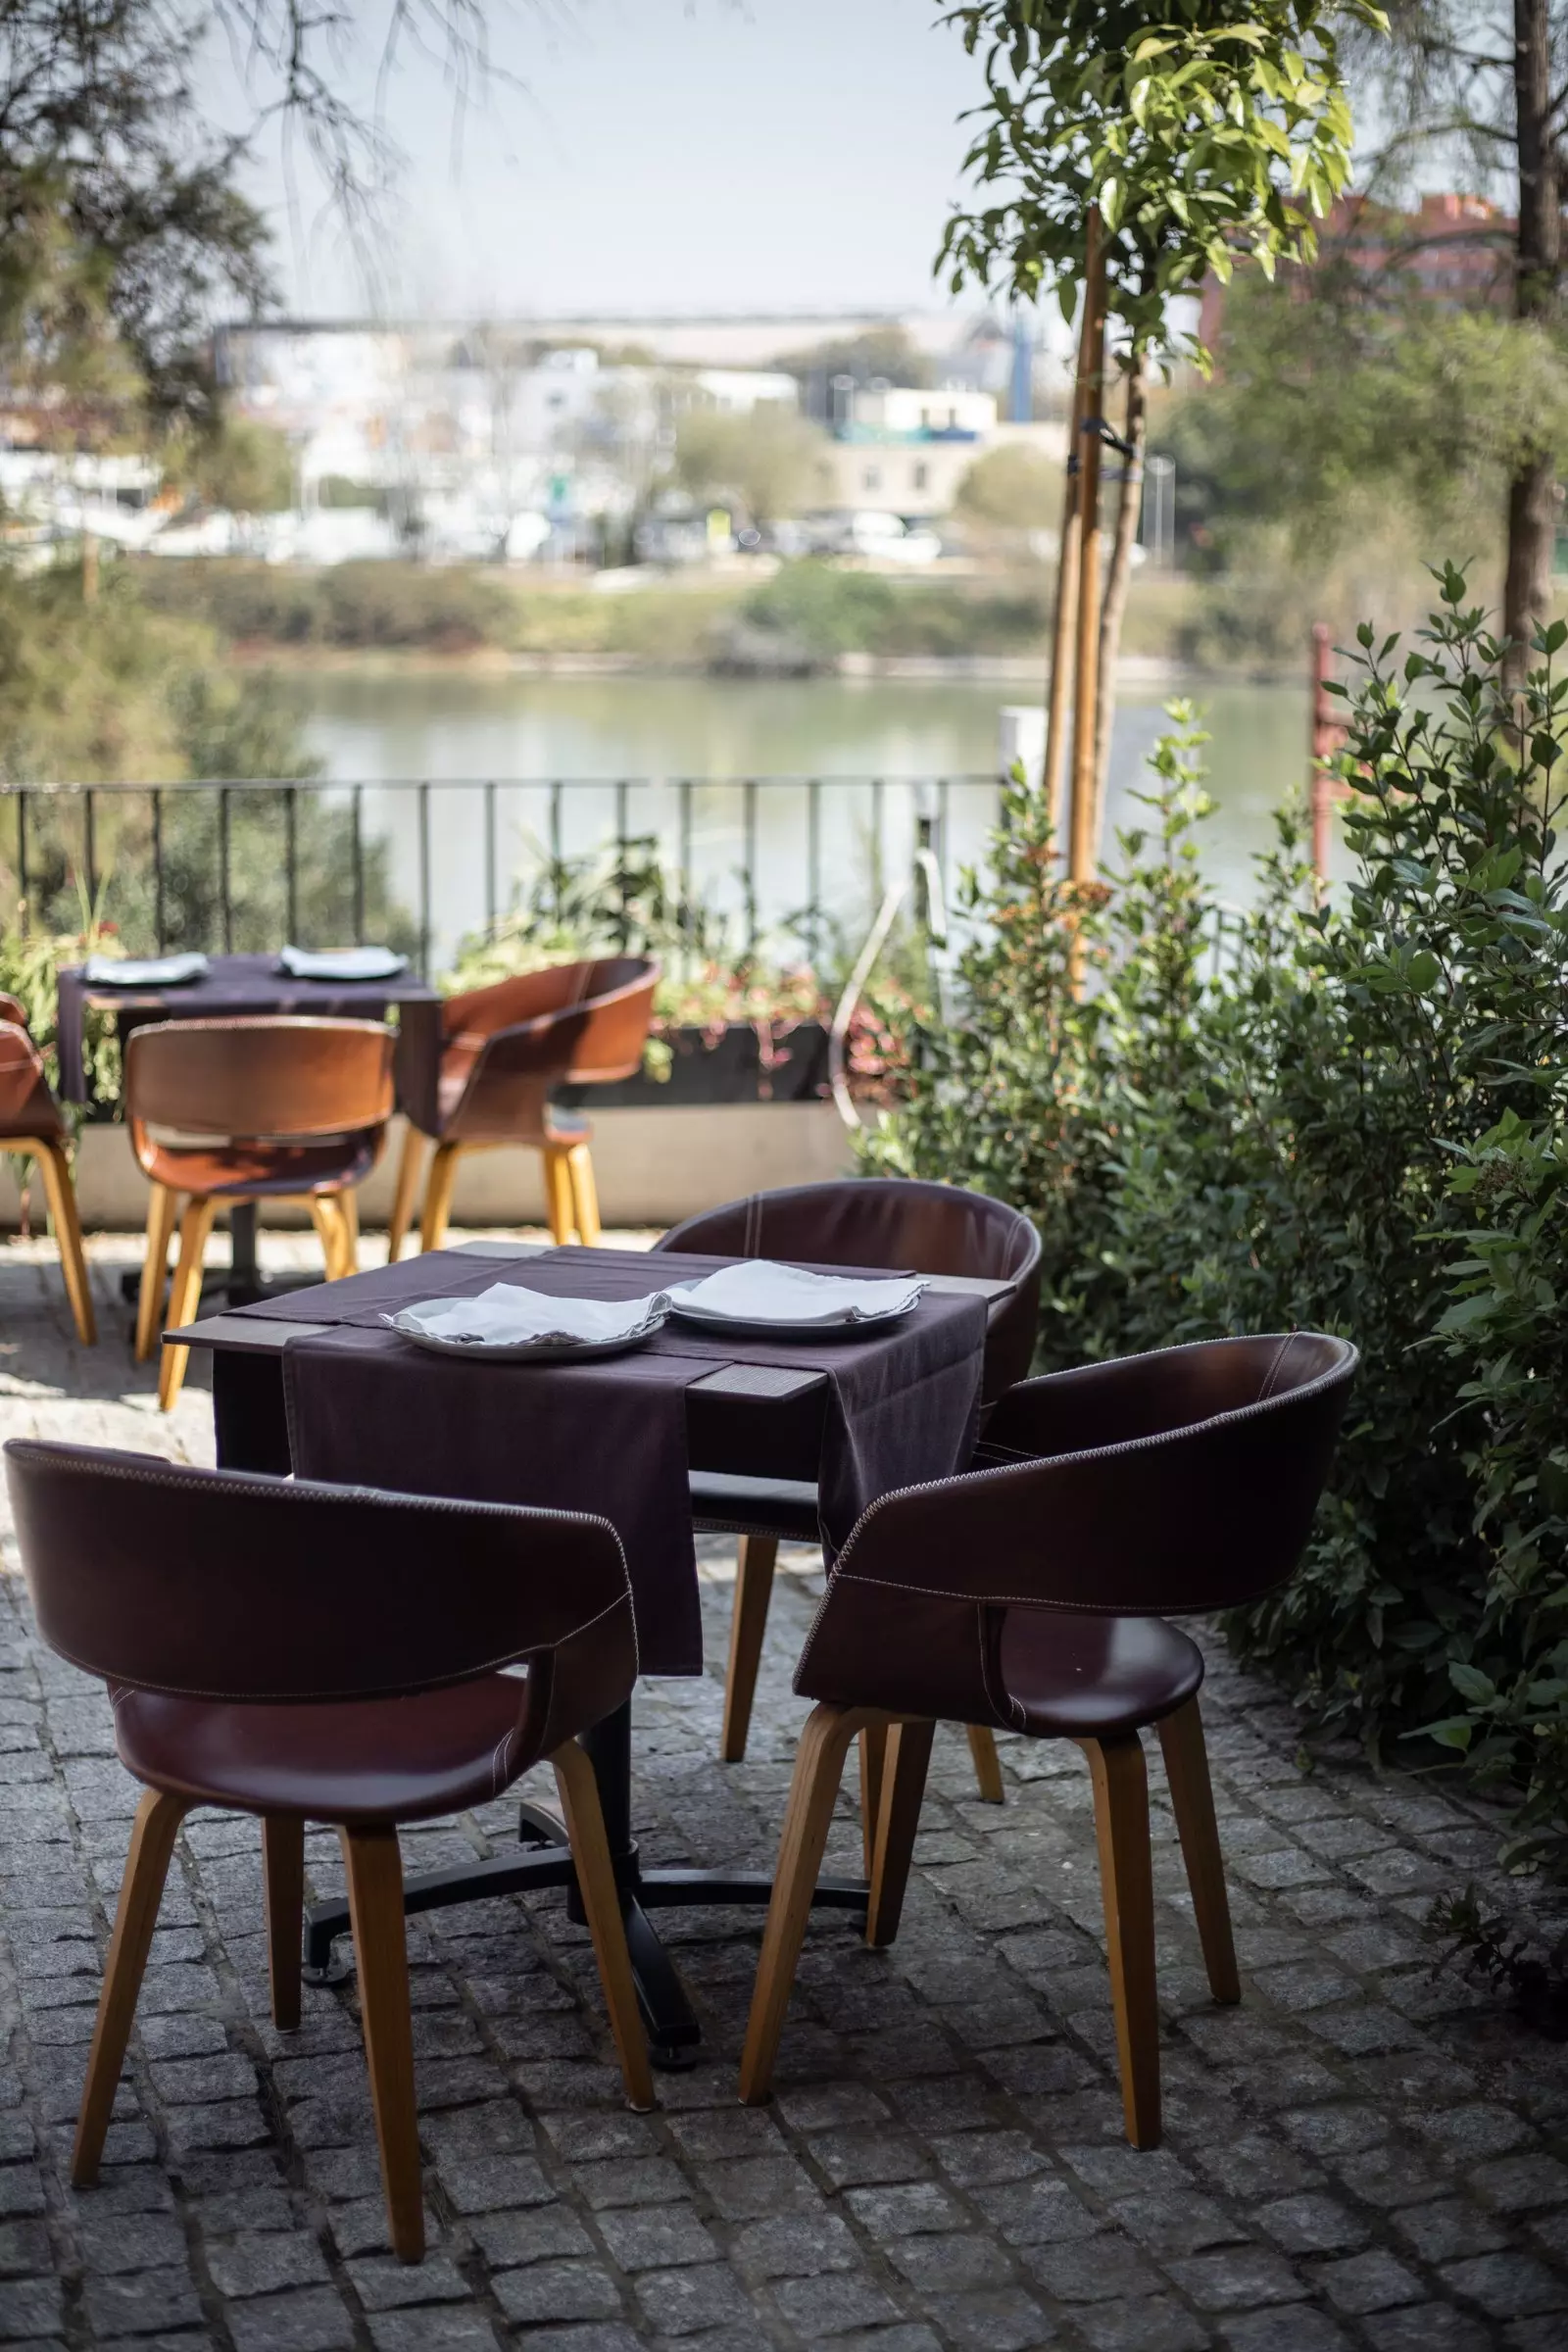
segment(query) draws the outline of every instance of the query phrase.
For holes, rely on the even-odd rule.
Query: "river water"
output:
[[[1001,709],[1026,701],[1028,689],[1011,682],[828,679],[773,682],[678,676],[541,677],[410,669],[385,675],[308,671],[297,679],[311,744],[333,779],[365,783],[366,829],[389,839],[396,895],[415,907],[427,862],[432,952],[438,964],[540,858],[553,839],[568,857],[626,832],[657,834],[672,859],[684,849],[703,894],[744,919],[743,868],[750,848],[759,925],[777,933],[815,895],[847,941],[863,931],[884,879],[907,867],[918,813],[943,817],[949,872],[979,857],[994,810]],[[1205,755],[1216,813],[1200,835],[1203,869],[1228,901],[1250,896],[1250,858],[1271,840],[1271,812],[1306,771],[1307,696],[1303,688],[1203,683],[1187,689],[1212,738]],[[1132,687],[1121,700],[1114,740],[1109,813],[1112,826],[1137,821],[1136,793],[1171,689]],[[423,858],[417,779],[466,784],[427,796]],[[767,782],[748,796],[745,778],[793,779]]]

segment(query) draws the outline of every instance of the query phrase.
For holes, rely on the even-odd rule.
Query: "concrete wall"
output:
[[[665,1227],[696,1211],[759,1190],[836,1177],[851,1171],[850,1140],[832,1104],[757,1103],[605,1109],[594,1114],[593,1152],[605,1224]],[[461,1166],[452,1218],[458,1226],[543,1224],[545,1212],[539,1154],[528,1151],[499,1150],[469,1154]],[[86,1127],[76,1156],[77,1195],[83,1223],[90,1230],[139,1230],[145,1221],[147,1189],[122,1125]],[[382,1162],[361,1192],[362,1221],[368,1226],[385,1226],[404,1125],[397,1119]],[[19,1222],[18,1161],[0,1158],[0,1230]],[[33,1179],[32,1215],[35,1227],[43,1218],[41,1186]],[[279,1209],[276,1223],[304,1223],[301,1212]]]

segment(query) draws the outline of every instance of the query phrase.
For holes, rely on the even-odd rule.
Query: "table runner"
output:
[[[986,1301],[972,1295],[928,1294],[899,1325],[858,1338],[794,1340],[710,1334],[672,1324],[634,1351],[598,1362],[549,1365],[479,1363],[428,1353],[386,1328],[381,1317],[417,1298],[471,1295],[501,1280],[560,1295],[630,1298],[704,1274],[733,1260],[569,1248],[519,1260],[443,1251],[239,1311],[267,1319],[332,1325],[287,1342],[283,1361],[292,1456],[299,1475],[412,1492],[599,1511],[616,1525],[628,1557],[644,1673],[700,1673],[701,1638],[686,1463],[684,1389],[720,1363],[752,1363],[821,1372],[827,1384],[818,1486],[823,1549],[831,1560],[862,1511],[883,1493],[950,1475],[968,1459],[975,1434],[986,1323]]]
[[[414,976],[359,982],[295,979],[279,970],[275,955],[216,956],[206,978],[169,988],[114,992],[88,983],[80,966],[62,967],[58,975],[58,1047],[61,1095],[68,1102],[84,1103],[90,1100],[84,1057],[84,1019],[89,999],[114,997],[122,1044],[133,1028],[154,1021],[289,1014],[384,1020],[389,1004],[401,1008],[395,1061],[398,1102],[426,1133],[438,1125],[439,1070],[442,1039],[441,1001],[429,985]]]

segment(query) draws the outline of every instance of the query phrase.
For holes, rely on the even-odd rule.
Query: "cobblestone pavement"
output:
[[[831,1915],[811,1926],[771,2109],[742,2111],[733,2079],[761,1923],[744,1914],[662,1915],[706,2024],[704,2063],[661,2082],[662,2110],[642,2119],[621,2107],[587,1947],[555,1899],[505,1900],[410,1923],[431,2253],[413,2270],[388,2255],[353,1989],[307,1992],[303,2031],[283,2037],[269,2024],[256,1826],[213,1813],[192,1817],[172,1876],[100,2188],[74,2194],[65,2172],[106,1935],[136,1792],[116,1761],[103,1694],[31,1640],[13,1555],[0,1586],[0,1972],[9,2048],[0,2065],[0,2339],[42,2346],[136,2343],[148,2352],[491,2352],[505,2341],[592,2352],[647,2345],[1118,2350],[1444,2352],[1568,2347],[1568,2058],[1448,1975],[1434,1981],[1417,1925],[1432,1890],[1489,1871],[1495,1838],[1484,1816],[1417,1780],[1374,1776],[1350,1758],[1300,1771],[1296,1721],[1271,1692],[1215,1656],[1207,1715],[1247,1992],[1239,2012],[1207,2001],[1157,1761],[1152,1765],[1168,2134],[1160,2152],[1137,2155],[1121,2137],[1087,1777],[1073,1749],[1004,1740],[1005,1807],[978,1803],[958,1738],[941,1735],[904,1930],[891,1952],[870,1953]],[[651,1860],[754,1866],[771,1857],[801,1708],[788,1682],[819,1574],[806,1553],[781,1576],[750,1761],[715,1764],[728,1565],[717,1544],[705,1560],[709,1678],[645,1686],[638,1702],[636,1825]],[[49,1253],[0,1248],[0,1426],[211,1458],[200,1374],[167,1422],[128,1364],[110,1284],[130,1244],[95,1246],[106,1337],[90,1355],[74,1348]],[[414,1867],[483,1853],[513,1834],[508,1804],[407,1837]],[[310,1841],[315,1891],[338,1889],[335,1840]],[[858,1827],[847,1799],[835,1835],[838,1867],[855,1867]]]

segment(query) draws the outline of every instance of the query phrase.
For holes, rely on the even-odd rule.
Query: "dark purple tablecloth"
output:
[[[90,1003],[117,1012],[122,1042],[136,1027],[153,1021],[292,1014],[330,1018],[383,1019],[392,1004],[400,1007],[395,1066],[399,1103],[426,1133],[436,1129],[442,1034],[440,997],[427,983],[410,974],[368,982],[300,980],[279,971],[275,954],[213,956],[207,977],[167,989],[122,990],[89,985],[80,966],[63,967],[58,974],[58,1041],[62,1097],[80,1104],[90,1100],[84,1058],[84,1015]]]
[[[300,1475],[407,1492],[599,1512],[615,1524],[628,1556],[643,1672],[670,1675],[701,1672],[701,1634],[687,1478],[684,1389],[722,1362],[775,1365],[821,1372],[827,1385],[818,1487],[822,1541],[831,1557],[868,1504],[893,1489],[949,1476],[968,1458],[974,1442],[986,1323],[986,1301],[972,1295],[930,1294],[896,1327],[863,1337],[800,1341],[709,1335],[672,1323],[639,1349],[598,1362],[549,1365],[478,1363],[428,1353],[385,1328],[383,1316],[418,1298],[472,1295],[500,1281],[560,1295],[629,1298],[734,1261],[683,1255],[678,1269],[644,1252],[565,1249],[523,1260],[442,1252],[271,1300],[243,1312],[335,1327],[289,1341],[283,1356],[293,1467]]]

